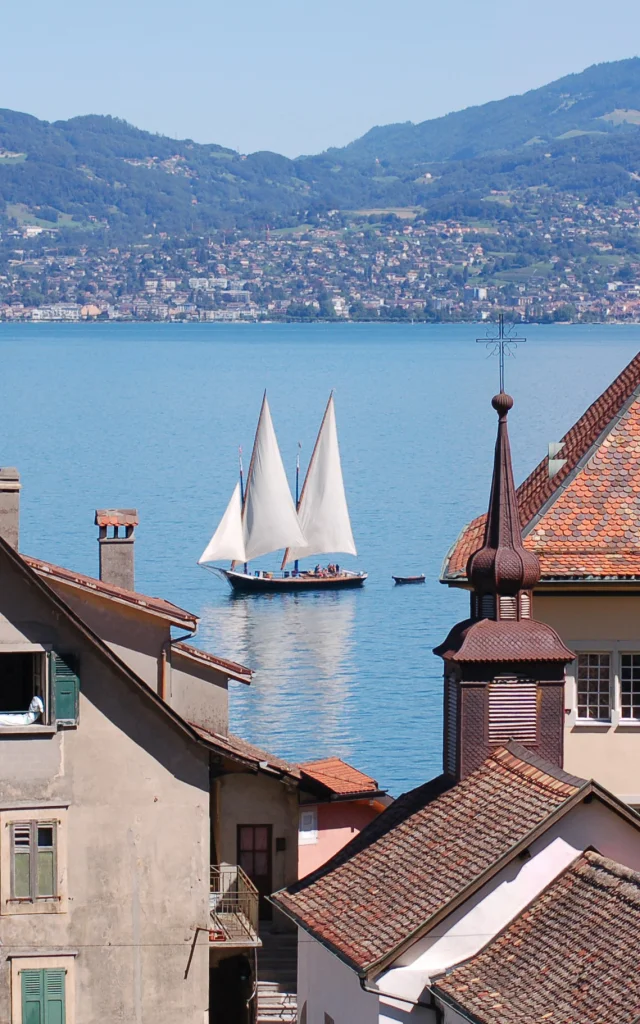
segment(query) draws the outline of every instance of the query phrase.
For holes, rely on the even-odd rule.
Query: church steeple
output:
[[[541,577],[538,556],[524,548],[512,468],[507,422],[507,415],[513,404],[513,399],[503,391],[492,398],[492,405],[499,417],[491,491],[483,545],[480,549],[470,556],[467,566],[467,575],[476,597],[476,608],[471,612],[477,617],[516,619],[530,615],[530,592]],[[524,602],[516,600],[522,591],[529,592]]]
[[[507,419],[514,400],[502,391],[491,400],[499,418],[490,499],[483,544],[467,561],[467,578],[471,586],[471,617],[453,627],[445,641],[433,651],[445,661],[444,772],[460,780],[482,762],[492,748],[511,739],[538,750],[545,758],[562,766],[564,721],[564,666],[574,657],[553,628],[532,618],[533,589],[541,577],[538,556],[524,547],[517,498],[513,478]]]

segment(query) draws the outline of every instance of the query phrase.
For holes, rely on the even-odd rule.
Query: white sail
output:
[[[278,550],[292,546],[304,546],[306,542],[299,524],[278,446],[267,399],[265,394],[258,424],[247,482],[243,512],[243,526],[245,550],[244,562]]]
[[[325,553],[338,553],[357,554],[351,527],[345,493],[339,451],[334,402],[331,394],[323,419],[304,483],[299,504],[298,517],[302,531],[306,539],[306,544],[293,546],[285,553],[283,565],[304,557]]]
[[[242,508],[239,482],[235,488],[226,510],[216,530],[199,560],[199,564],[225,560],[235,560],[244,562],[246,560],[244,535],[242,519]]]

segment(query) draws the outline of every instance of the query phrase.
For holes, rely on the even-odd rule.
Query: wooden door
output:
[[[265,899],[273,892],[272,879],[272,825],[238,825],[238,863],[256,886],[259,894],[259,916],[261,920],[272,920],[272,905]]]

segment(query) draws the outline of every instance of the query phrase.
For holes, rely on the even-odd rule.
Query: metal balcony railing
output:
[[[211,920],[210,941],[243,946],[261,946],[258,934],[258,917],[259,895],[257,889],[239,865],[223,864],[211,866],[210,887],[210,916]]]

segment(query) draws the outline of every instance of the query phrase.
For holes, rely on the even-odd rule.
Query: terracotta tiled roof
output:
[[[573,660],[575,655],[563,643],[555,630],[550,626],[535,620],[505,621],[484,620],[465,620],[453,627],[444,643],[434,649],[434,653],[444,658],[454,658],[459,662],[470,662],[559,661],[563,663]]]
[[[639,354],[562,438],[563,446],[558,457],[567,460],[561,470],[550,480],[548,474],[548,460],[544,459],[517,490],[525,548],[538,553],[543,578],[632,578],[637,575],[640,558],[640,358]],[[468,524],[447,556],[442,574],[443,580],[451,582],[465,579],[467,560],[482,544],[485,517],[481,516]],[[630,569],[616,564],[629,560]]]
[[[512,744],[496,750],[479,769],[454,787],[441,777],[400,797],[323,867],[272,898],[275,902],[355,969],[364,972],[396,950],[416,931],[428,927],[428,922],[471,884],[489,873],[498,861],[579,791],[580,781],[528,754],[524,749]]]
[[[241,682],[250,683],[252,675],[252,670],[237,663],[216,656],[204,651],[184,642],[180,642],[173,645],[173,651],[183,655],[188,658],[195,660],[216,669]]]
[[[188,723],[200,737],[213,747],[223,756],[227,756],[256,770],[286,774],[296,779],[300,779],[300,772],[296,766],[285,760],[265,751],[243,739],[232,734],[223,735],[203,728],[195,723]]]
[[[640,1014],[640,874],[589,851],[548,887],[519,917],[477,955],[436,981],[434,993],[454,1002],[481,1024],[596,1024],[635,1024]]]
[[[153,597],[125,589],[47,562],[24,555],[22,555],[23,560],[42,578],[51,583],[57,582],[82,589],[113,600],[136,607],[142,610],[157,614],[195,630],[198,620],[195,615],[161,598]]]
[[[331,757],[313,762],[302,763],[298,766],[302,774],[325,787],[335,794],[341,796],[380,792],[376,781],[337,757]]]

